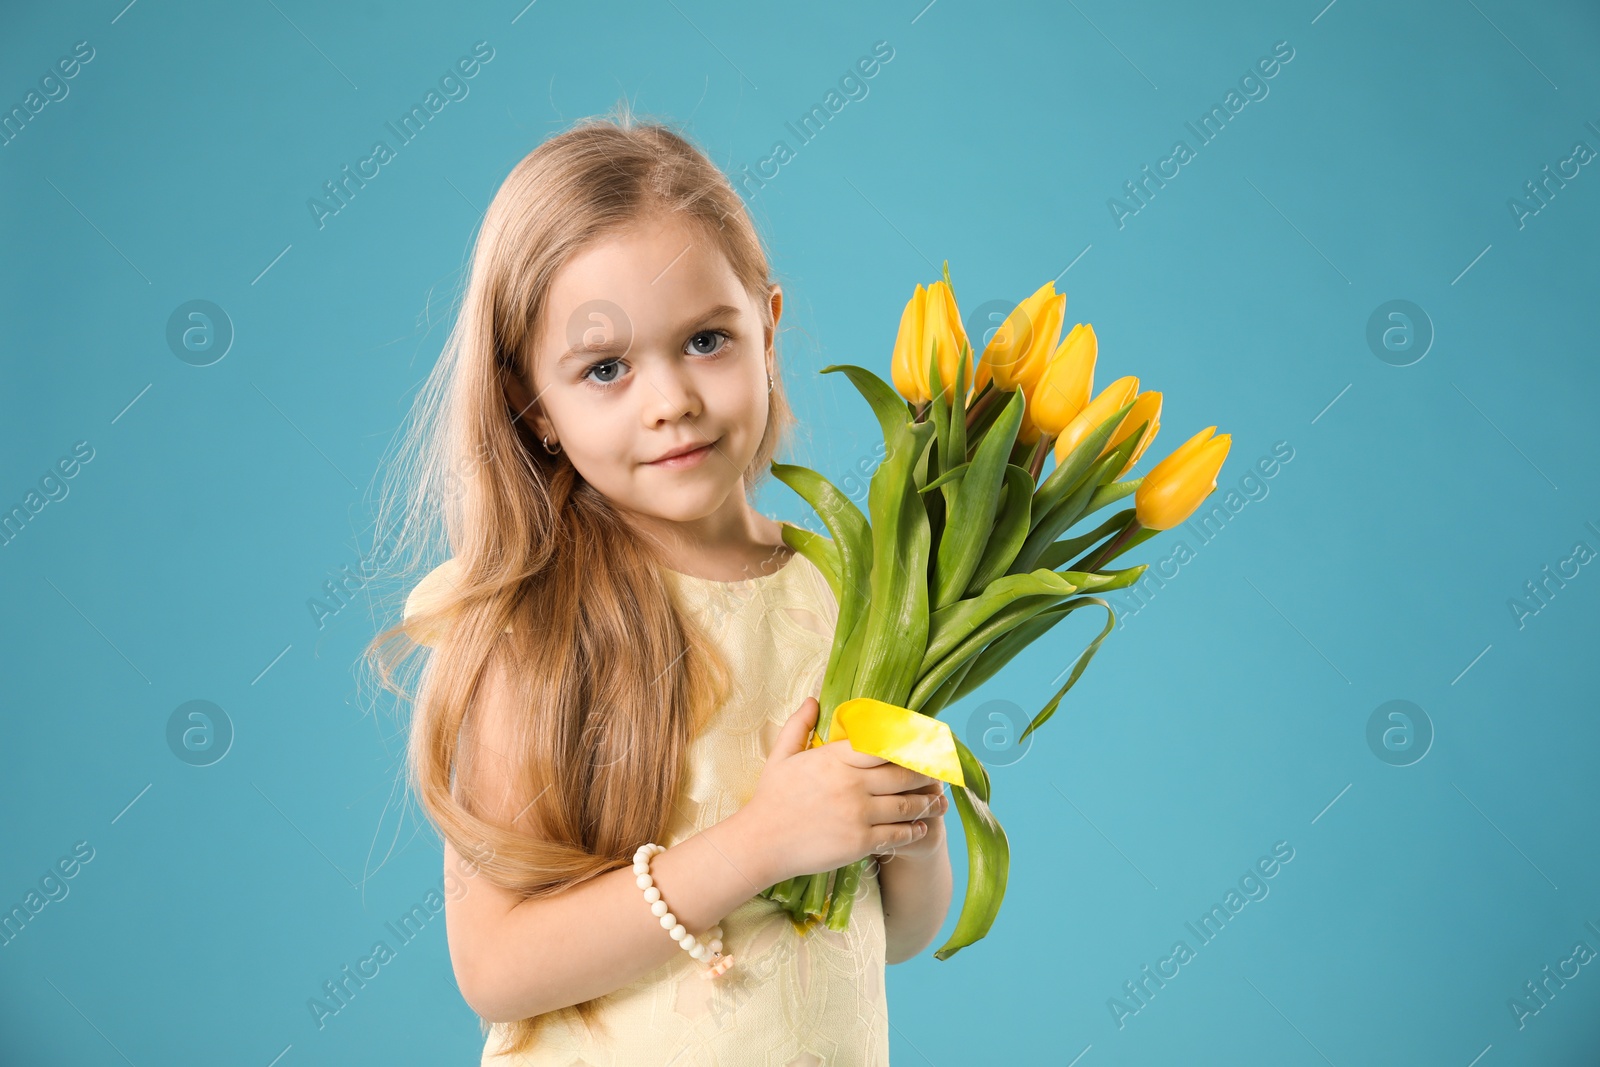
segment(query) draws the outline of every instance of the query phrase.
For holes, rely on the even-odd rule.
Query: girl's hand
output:
[[[738,816],[749,825],[752,839],[763,843],[775,882],[797,875],[828,871],[874,854],[905,853],[907,848],[943,831],[937,799],[942,782],[878,757],[856,751],[847,739],[810,747],[810,737],[820,708],[816,698],[808,698],[784,725],[767,759],[754,794]]]
[[[911,790],[903,795],[916,802],[926,804],[926,812],[920,819],[928,824],[928,832],[907,844],[873,852],[873,859],[883,861],[898,857],[922,859],[938,854],[946,850],[947,844],[944,816],[950,805],[950,799],[944,791],[945,783],[937,779],[930,779],[931,784]]]

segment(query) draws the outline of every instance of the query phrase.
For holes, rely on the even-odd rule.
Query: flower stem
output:
[[[978,419],[994,402],[1000,391],[996,389],[992,378],[973,400],[967,412],[966,428],[970,431]]]
[[[809,875],[805,882],[803,895],[801,900],[802,908],[802,915],[814,915],[821,914],[827,899],[829,872],[822,872]]]
[[[865,860],[863,858],[837,870],[832,894],[828,902],[825,923],[830,930],[842,930],[847,927],[862,869]]]
[[[1036,484],[1045,461],[1045,457],[1050,451],[1055,438],[1049,435],[1042,434],[1038,441],[1036,448],[1029,466],[1030,476]]]
[[[773,887],[770,898],[792,911],[796,908],[801,898],[803,887],[801,877],[791,877]]]
[[[1070,569],[1078,571],[1089,572],[1097,571],[1101,566],[1115,556],[1122,546],[1136,533],[1142,528],[1138,521],[1135,519],[1130,521],[1123,531],[1094,554],[1093,558],[1082,566],[1074,566]]]

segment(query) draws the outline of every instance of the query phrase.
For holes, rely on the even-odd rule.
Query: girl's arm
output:
[[[555,1010],[611,992],[683,952],[651,912],[629,864],[552,896],[526,899],[479,876],[447,841],[445,845],[446,882],[462,890],[446,896],[447,941],[461,994],[477,1014],[490,1022],[509,1022]],[[738,905],[791,874],[772,845],[772,835],[754,826],[742,811],[656,855],[650,863],[651,876],[679,922],[698,936],[719,922]],[[472,730],[464,731],[463,744],[472,744],[472,788],[475,798],[499,825],[514,827],[527,802],[514,794],[504,740],[512,705],[504,678],[493,665],[487,675]]]
[[[887,964],[897,964],[915,957],[929,945],[944,922],[952,896],[952,879],[942,807],[926,817],[930,832],[912,845],[872,857],[879,862],[878,876],[884,914]]]
[[[630,866],[610,871],[554,896],[525,900],[483,878],[468,878],[464,894],[447,905],[447,930],[452,961],[462,994],[474,1011],[489,1022],[508,1022],[548,1012],[611,992],[684,952],[650,912]],[[737,814],[653,857],[651,875],[678,921],[697,936],[716,924],[737,906],[778,881],[761,842],[752,839]],[[462,863],[446,842],[446,865]]]

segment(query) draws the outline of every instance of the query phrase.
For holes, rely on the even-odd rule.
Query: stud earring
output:
[[[543,446],[548,453],[553,455],[558,454],[562,451],[562,446],[558,445],[555,449],[551,449],[550,446],[548,437],[546,437],[541,439]]]
[[[769,395],[772,391],[773,387],[773,380],[772,376],[769,371],[768,376],[768,389]]]

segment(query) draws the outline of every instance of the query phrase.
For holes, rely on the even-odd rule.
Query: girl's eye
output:
[[[697,355],[710,355],[718,353],[732,339],[728,331],[714,329],[701,331],[692,336],[688,346]],[[722,342],[708,351],[700,347],[700,342],[720,338]]]
[[[693,355],[712,356],[720,354],[732,340],[731,333],[718,329],[699,331],[691,337],[686,345],[686,351]],[[613,358],[596,362],[588,367],[580,379],[585,385],[598,390],[606,390],[618,382],[619,376],[604,377],[609,372],[620,374],[621,360]],[[716,347],[707,348],[708,344]]]
[[[593,364],[585,372],[583,378],[584,382],[598,388],[605,388],[616,382],[617,378],[591,379],[591,375],[598,371],[614,370],[620,367],[620,361],[616,359],[608,359]]]

